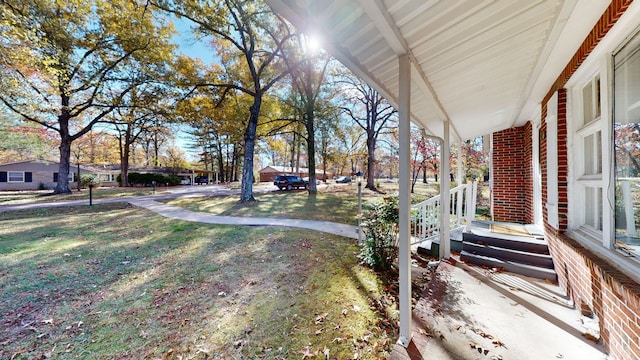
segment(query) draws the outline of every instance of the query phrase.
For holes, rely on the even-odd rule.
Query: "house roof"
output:
[[[11,162],[0,164],[0,166],[14,165],[21,164],[38,164],[38,163],[47,165],[51,165],[58,164],[57,162],[54,162],[46,160],[25,160],[21,161]]]
[[[308,173],[309,169],[307,168],[299,167],[297,172],[295,167],[287,166],[279,166],[272,165],[262,168],[264,169],[259,170],[259,172],[269,172],[290,173]]]
[[[399,89],[399,55],[408,54],[411,64],[411,117],[413,122],[430,134],[442,136],[445,122],[451,124],[451,137],[463,140],[522,125],[536,117],[541,102],[565,66],[609,4],[610,0],[487,0],[465,1],[407,0],[266,0],[268,4],[309,36],[319,35],[324,49],[372,86],[393,104],[398,105]]]
[[[25,165],[29,164],[30,165],[53,166],[58,167],[60,163],[47,160],[25,160],[23,161],[12,162],[1,164],[0,163],[0,167],[10,167],[16,169],[16,166]],[[82,171],[89,172],[94,172],[94,168],[90,166],[86,166],[81,163],[80,167]],[[70,171],[73,172],[77,169],[77,165],[70,165]]]

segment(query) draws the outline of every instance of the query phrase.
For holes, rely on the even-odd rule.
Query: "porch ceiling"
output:
[[[413,122],[430,134],[442,136],[445,121],[452,123],[452,137],[464,140],[523,124],[534,117],[545,94],[610,2],[604,0],[265,0],[271,7],[309,35],[320,37],[324,48],[397,106],[399,85],[398,56],[409,52],[412,65],[411,112]]]

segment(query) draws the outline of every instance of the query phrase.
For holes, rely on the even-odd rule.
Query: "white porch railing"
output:
[[[633,193],[638,192],[638,188],[640,188],[640,178],[618,178],[617,180],[621,183],[623,203],[624,205],[624,211],[626,226],[626,235],[631,237],[635,237],[638,235],[635,217],[634,204],[634,198]]]
[[[441,199],[440,194],[436,196],[419,203],[412,206],[411,215],[412,237],[412,245],[428,240],[432,240],[438,238],[440,231],[440,211]],[[451,206],[450,225],[451,233],[458,232],[462,232],[463,228],[470,227],[475,215],[477,192],[477,182],[471,182],[456,187],[450,190],[450,202]]]

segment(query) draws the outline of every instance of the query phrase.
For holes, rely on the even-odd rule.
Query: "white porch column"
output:
[[[439,254],[441,259],[450,257],[450,187],[450,177],[448,176],[445,178],[441,179],[440,188],[441,200],[440,213],[441,225]],[[444,132],[441,152],[442,156],[441,162],[441,166],[446,172],[450,172],[450,125],[448,121],[444,121]]]
[[[460,185],[464,182],[462,181],[463,177],[462,148],[462,141],[461,139],[457,139],[457,147],[458,145],[457,158],[458,163],[457,170],[457,185]]]
[[[410,142],[410,63],[408,54],[399,56],[399,106],[398,110],[399,116],[399,256],[399,306],[400,316],[399,343],[406,348],[411,340],[411,276],[410,231]]]

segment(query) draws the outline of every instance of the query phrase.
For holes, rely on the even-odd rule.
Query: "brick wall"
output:
[[[509,129],[493,134],[492,155],[492,172],[493,190],[492,194],[493,208],[493,221],[499,221],[521,223],[527,223],[531,217],[528,210],[531,206],[527,201],[527,197],[524,190],[527,184],[532,182],[529,179],[530,175],[531,161],[527,161],[527,145],[525,140],[526,126]]]
[[[543,205],[543,216],[545,224],[545,237],[548,242],[560,285],[567,290],[568,294],[580,309],[588,309],[599,318],[601,341],[611,358],[620,360],[637,359],[640,352],[640,286],[609,263],[563,233],[567,228],[568,200],[567,196],[568,178],[567,118],[566,113],[567,92],[563,87],[569,79],[599,42],[613,26],[631,3],[631,0],[613,0],[571,60],[557,79],[544,100],[541,113],[543,120],[540,131],[540,147],[543,204],[546,203],[547,195],[546,185],[548,178],[545,165],[547,160],[546,137],[547,131],[558,131],[558,191],[559,229],[554,229],[548,225],[546,209]],[[556,90],[558,93],[558,129],[548,129],[544,120],[547,114],[546,103]]]
[[[567,93],[566,89],[558,89],[557,129],[557,142],[558,150],[557,155],[558,175],[558,214],[559,230],[566,230],[568,222],[568,165],[567,124]]]
[[[587,309],[599,319],[601,341],[609,353],[611,359],[625,360],[638,359],[640,352],[640,285],[635,282],[608,263],[569,237],[548,227],[546,232],[553,244],[550,248],[561,286],[566,289],[568,294],[574,301],[577,308],[582,309]]]
[[[524,181],[524,190],[525,206],[524,221],[526,224],[530,224],[534,223],[534,211],[533,204],[534,206],[533,187],[534,182],[533,165],[533,139],[532,135],[533,127],[532,123],[528,122],[524,127],[523,139],[524,153],[524,164],[530,164],[523,169]]]

